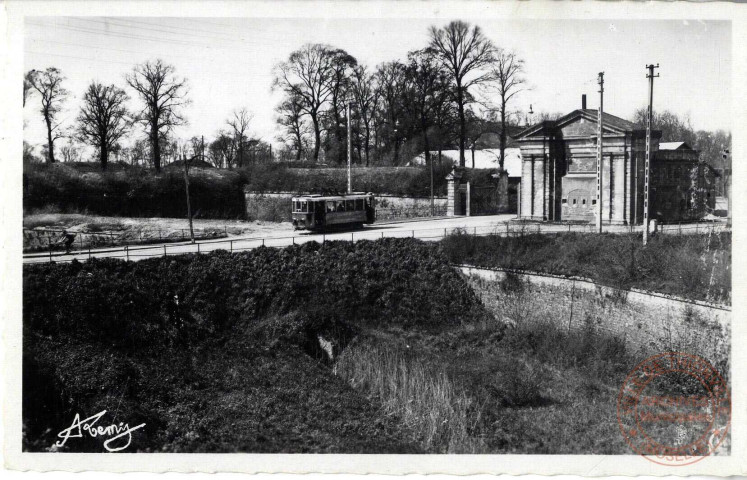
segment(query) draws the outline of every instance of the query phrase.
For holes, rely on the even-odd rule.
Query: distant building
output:
[[[520,146],[522,165],[519,211],[520,218],[547,221],[595,221],[596,201],[597,110],[581,108],[553,121],[544,121],[527,128],[515,137]],[[714,170],[698,160],[698,152],[683,142],[660,143],[661,131],[653,131],[649,215],[666,223],[699,218],[715,208]],[[643,199],[646,133],[631,122],[604,112],[603,119],[602,215],[604,223],[623,224],[641,224],[643,219]]]

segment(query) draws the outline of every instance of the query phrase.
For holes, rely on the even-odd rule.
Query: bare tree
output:
[[[493,70],[493,76],[495,83],[498,96],[498,111],[500,118],[500,144],[499,142],[500,155],[499,164],[501,169],[504,169],[505,152],[507,140],[507,129],[508,125],[507,120],[510,114],[509,109],[509,104],[513,98],[517,94],[525,89],[524,67],[524,63],[523,59],[519,58],[515,52],[511,52],[500,49],[496,52]]]
[[[375,116],[375,111],[377,100],[377,88],[374,76],[370,75],[365,66],[360,65],[353,70],[351,90],[354,96],[359,117],[361,121],[364,134],[362,143],[366,161],[366,166],[369,166],[370,145],[372,126]]]
[[[221,168],[228,167],[234,163],[235,159],[235,144],[230,133],[223,131],[219,131],[214,141],[210,143],[208,148],[210,161],[217,168]]]
[[[399,160],[399,154],[401,139],[401,127],[400,122],[404,109],[404,98],[407,87],[406,83],[407,79],[406,68],[403,64],[398,61],[382,63],[378,68],[376,74],[378,87],[380,92],[381,100],[381,110],[387,124],[391,142],[393,143],[393,164],[398,166]]]
[[[62,87],[62,82],[66,79],[56,67],[50,67],[43,71],[35,71],[33,75],[27,74],[27,79],[31,82],[31,87],[39,93],[41,98],[41,110],[47,129],[47,160],[50,164],[55,162],[54,151],[54,141],[63,136],[59,128],[60,124],[57,120],[62,104],[67,97],[69,92]]]
[[[289,98],[295,96],[301,101],[302,111],[311,118],[315,141],[313,159],[318,162],[321,143],[321,113],[331,94],[330,81],[333,73],[332,66],[333,58],[331,54],[332,48],[326,45],[318,44],[307,44],[291,53],[287,61],[279,63],[274,70],[274,77],[273,88],[282,90]]]
[[[284,100],[281,104],[276,107],[276,112],[278,113],[277,122],[284,129],[285,135],[282,135],[278,138],[289,146],[287,147],[295,152],[295,157],[296,161],[300,161],[302,157],[304,149],[307,127],[303,120],[303,116],[302,99],[296,95],[292,95]]]
[[[351,75],[357,64],[357,60],[343,49],[334,49],[329,52],[330,62],[330,69],[329,82],[331,114],[327,116],[328,120],[328,131],[332,132],[335,143],[338,164],[345,162],[346,156],[346,128],[347,120],[346,116],[347,104],[351,95]]]
[[[77,162],[81,160],[81,153],[79,149],[74,142],[72,138],[68,138],[67,143],[63,143],[60,148],[60,152],[62,156],[62,161],[67,163],[68,162]]]
[[[240,168],[243,164],[244,160],[245,146],[248,140],[247,134],[253,116],[245,107],[234,111],[231,117],[227,120],[227,124],[231,127],[235,144],[236,158],[236,166]]]
[[[187,98],[188,90],[186,79],[175,77],[175,67],[165,64],[160,60],[149,61],[135,66],[132,72],[126,76],[127,84],[138,93],[144,105],[141,111],[136,118],[146,129],[152,149],[153,165],[158,173],[161,168],[161,146],[159,141],[162,136],[168,134],[174,127],[187,124],[186,120],[180,111],[190,103]]]
[[[131,124],[125,104],[130,99],[124,90],[113,85],[103,85],[95,81],[90,84],[83,97],[83,102],[78,118],[77,136],[80,140],[93,146],[97,147],[102,170],[106,170],[109,158],[109,154],[128,130]]]
[[[406,103],[407,107],[418,122],[422,136],[426,164],[432,167],[428,132],[429,128],[435,124],[435,111],[442,101],[444,94],[448,89],[448,81],[447,74],[431,51],[426,49],[408,53],[409,63],[407,67],[408,85],[409,90]]]
[[[466,130],[465,107],[469,100],[469,89],[490,79],[490,72],[486,69],[492,64],[494,48],[492,43],[476,25],[470,28],[470,24],[460,21],[453,21],[444,27],[439,29],[434,26],[430,29],[430,42],[429,47],[437,56],[450,73],[453,84],[455,99],[458,111],[460,132],[459,137],[460,166],[465,167],[465,154]]]

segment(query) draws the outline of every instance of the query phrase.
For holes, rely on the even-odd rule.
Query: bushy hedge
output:
[[[408,326],[435,326],[458,323],[461,317],[474,311],[479,303],[471,289],[447,264],[437,245],[410,239],[382,239],[376,241],[309,243],[284,249],[265,248],[234,254],[222,251],[204,255],[188,255],[151,259],[130,263],[112,259],[93,259],[82,263],[30,265],[24,267],[24,322],[26,328],[53,335],[74,330],[90,338],[120,344],[163,344],[168,338],[193,340],[225,330],[238,322],[251,322],[267,316],[301,310],[312,316],[321,316],[361,326],[392,322]],[[174,324],[169,320],[178,317],[182,323]]]
[[[406,431],[317,361],[312,348],[321,334],[343,345],[360,329],[393,324],[406,329],[441,329],[487,313],[462,277],[449,268],[437,245],[410,239],[385,239],[378,241],[311,243],[280,250],[264,248],[233,255],[226,252],[168,257],[131,263],[110,259],[93,259],[84,263],[28,265],[23,270],[24,372],[24,449],[43,450],[56,440],[56,432],[68,426],[76,412],[90,415],[106,408],[116,416],[108,421],[147,422],[147,430],[135,436],[131,451],[379,452],[400,453],[418,451],[406,441]],[[101,451],[101,442],[89,439],[71,442],[71,451]]]
[[[243,173],[246,177],[248,190],[259,193],[270,192],[294,192],[319,193],[325,190],[343,192],[347,190],[347,170],[343,168],[290,168],[282,164],[265,164],[247,168]],[[385,194],[420,197],[428,197],[430,193],[430,170],[422,167],[373,167],[369,168],[353,168],[352,173],[353,190]],[[434,194],[441,196],[446,194],[446,176],[451,168],[446,162],[443,166],[434,165]]]
[[[134,167],[103,172],[91,169],[84,165],[50,164],[36,164],[27,168],[24,174],[24,210],[29,211],[35,209],[49,209],[63,213],[74,213],[81,212],[104,215],[142,217],[185,217],[187,212],[184,177],[182,170],[176,167],[166,168],[159,175],[152,171]],[[198,218],[244,218],[243,179],[237,172],[193,168],[190,173],[190,193],[193,215]]]
[[[441,243],[451,262],[490,267],[514,268],[563,275],[572,275],[590,278],[600,283],[625,288],[634,287],[701,300],[731,303],[731,233],[707,235],[659,235],[651,239],[647,246],[642,245],[640,234],[606,234],[600,235],[565,233],[556,235],[536,234],[507,237],[495,236],[477,237],[462,233],[447,237]]]
[[[58,213],[86,213],[117,216],[150,217],[186,217],[186,204],[183,172],[178,165],[168,165],[157,175],[153,170],[113,163],[105,173],[94,164],[83,163],[73,164],[28,164],[24,171],[24,211],[43,209]],[[347,170],[343,168],[291,168],[287,165],[271,163],[254,165],[236,170],[193,167],[190,172],[190,192],[193,214],[198,218],[247,218],[244,197],[245,188],[252,192],[290,192],[305,193],[344,192],[347,188]],[[430,170],[422,167],[374,167],[353,169],[353,189],[359,191],[406,196],[425,197],[430,196]],[[434,190],[436,195],[446,195],[446,176],[450,170],[450,165],[434,166]]]

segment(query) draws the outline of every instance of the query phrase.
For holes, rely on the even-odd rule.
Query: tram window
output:
[[[299,210],[300,212],[300,203],[299,201],[295,201],[294,204],[294,211],[298,212]]]
[[[341,212],[345,211],[345,205],[344,201],[336,201],[336,210],[337,212]]]
[[[356,206],[356,210],[360,211],[364,210],[364,203],[363,199],[357,199],[355,200]]]
[[[346,211],[354,211],[355,209],[355,201],[353,200],[346,200]]]
[[[328,213],[333,212],[335,212],[335,202],[333,201],[327,201],[326,204]]]
[[[309,212],[308,211],[307,203],[306,201],[302,201],[301,204],[301,211],[305,213]]]

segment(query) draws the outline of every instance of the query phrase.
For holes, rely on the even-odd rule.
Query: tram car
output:
[[[376,215],[374,195],[369,193],[356,193],[341,195],[305,195],[292,198],[292,222],[295,230],[314,230],[318,231],[356,227],[374,223]]]

